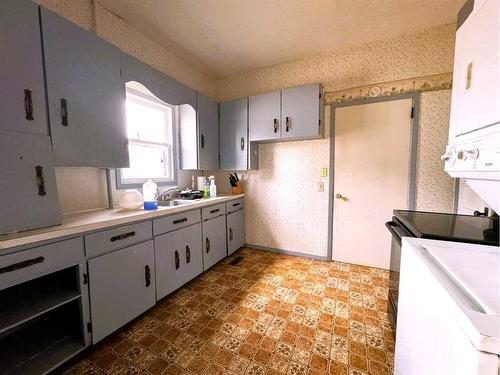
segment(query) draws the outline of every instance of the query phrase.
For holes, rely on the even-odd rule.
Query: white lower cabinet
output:
[[[155,293],[154,252],[153,241],[146,242],[91,259],[88,261],[93,343],[96,343],[156,304]]]
[[[161,235],[155,237],[155,259],[157,300],[161,299],[177,289],[198,275],[203,272],[202,253],[202,237],[201,224],[200,223],[165,234]]]
[[[244,209],[240,209],[227,215],[227,243],[228,255],[230,255],[240,248],[245,244],[246,233],[245,232],[245,220]]]
[[[225,216],[223,215],[203,222],[202,226],[203,228],[203,269],[206,270],[213,266],[221,260],[226,257],[227,253],[226,248],[226,223]]]

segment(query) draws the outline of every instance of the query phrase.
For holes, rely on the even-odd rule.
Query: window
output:
[[[127,86],[126,97],[126,115],[127,135],[129,143],[129,151],[130,167],[120,169],[117,173],[117,180],[118,188],[140,187],[146,180],[151,179],[160,184],[175,184],[174,151],[174,126],[176,118],[176,107],[166,104],[158,99],[144,88],[140,91],[136,90],[137,86],[136,82],[133,89]]]

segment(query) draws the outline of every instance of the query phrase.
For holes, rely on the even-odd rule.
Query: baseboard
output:
[[[244,247],[254,248],[254,249],[267,251],[284,254],[293,256],[297,256],[304,257],[317,260],[328,260],[326,256],[313,255],[311,254],[304,253],[288,250],[275,248],[264,246],[249,244],[245,244]]]

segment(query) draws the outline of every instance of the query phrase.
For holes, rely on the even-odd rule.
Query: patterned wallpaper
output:
[[[215,93],[217,98],[221,100],[228,100],[299,85],[307,83],[321,82],[325,84],[325,91],[334,91],[381,82],[386,82],[452,72],[455,25],[446,25],[429,29],[421,32],[399,36],[391,39],[370,43],[293,61],[250,72],[223,78],[215,82]]]
[[[221,79],[215,85],[216,96],[220,99],[232,99],[293,86],[316,82],[323,82],[326,100],[325,115],[325,140],[260,144],[260,170],[245,172],[247,197],[246,209],[247,243],[267,247],[320,256],[327,255],[328,205],[329,188],[327,179],[320,177],[320,168],[329,165],[329,103],[365,97],[372,86],[380,87],[383,96],[406,92],[422,92],[420,114],[421,118],[417,162],[417,209],[446,211],[451,213],[453,198],[453,181],[444,172],[439,158],[447,141],[448,117],[454,45],[454,25],[447,25],[420,32],[282,64],[248,73]],[[215,175],[222,190],[228,191],[226,173],[220,172]],[[316,185],[320,181],[325,182],[325,191],[319,192]]]

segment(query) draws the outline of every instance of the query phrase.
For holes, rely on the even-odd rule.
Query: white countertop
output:
[[[237,194],[233,195],[223,195],[213,198],[198,200],[190,204],[168,207],[159,206],[157,210],[146,211],[142,210],[103,209],[71,214],[63,215],[62,220],[62,224],[45,228],[4,235],[0,235],[0,251],[44,241],[53,240],[62,237],[77,235],[106,228],[160,217],[201,208],[245,197],[245,194]]]

